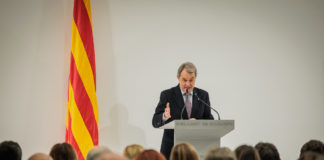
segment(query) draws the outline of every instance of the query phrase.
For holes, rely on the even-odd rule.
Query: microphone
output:
[[[213,108],[199,97],[196,92],[195,94],[194,92],[195,97],[196,96],[198,100],[199,101],[206,105],[215,112],[216,112],[218,116],[218,120],[220,120],[220,116],[217,110]]]
[[[181,120],[183,120],[183,116],[182,116],[185,108],[186,106],[186,105],[185,103],[181,111]],[[186,91],[185,95],[188,95],[188,89],[186,89]]]

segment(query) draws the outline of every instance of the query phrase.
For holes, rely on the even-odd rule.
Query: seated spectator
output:
[[[111,150],[106,147],[102,146],[96,146],[94,147],[90,150],[89,151],[87,155],[86,160],[105,160],[109,158],[109,153],[111,153]]]
[[[126,146],[123,152],[123,155],[130,160],[135,160],[138,154],[142,152],[144,149],[144,147],[140,145],[136,144],[131,145],[127,146]]]
[[[181,143],[176,145],[172,148],[172,150],[170,156],[170,160],[199,160],[199,157],[197,153],[195,148],[191,145],[187,143]]]
[[[18,143],[17,143],[13,141],[2,141],[4,142],[0,143],[0,158],[4,160],[21,160],[22,155],[22,151],[21,148]]]
[[[128,159],[118,154],[110,152],[111,153],[109,153],[103,158],[97,159],[100,160],[126,160]]]
[[[250,147],[247,145],[242,145],[238,147],[237,147],[234,152],[235,152],[235,155],[237,159],[238,159],[244,149],[248,149]]]
[[[136,158],[136,160],[166,160],[166,159],[163,154],[152,149],[147,149],[149,150],[145,150],[139,154]]]
[[[204,159],[205,160],[236,160],[236,159],[235,155],[233,151],[226,147],[214,147],[210,149],[207,153]]]
[[[77,160],[77,156],[74,149],[73,148],[70,144],[66,143],[57,143],[59,144],[55,144],[52,148],[50,152],[50,156],[55,160]]]
[[[48,155],[44,153],[37,153],[33,154],[32,156],[30,156],[28,160],[53,160],[52,157],[51,157]]]
[[[258,152],[254,147],[247,145],[242,145],[240,146],[235,149],[235,153],[237,160],[260,160],[260,157]]]
[[[278,151],[276,147],[273,144],[269,143],[259,142],[261,143],[258,143],[255,147],[258,152],[260,156],[260,159],[263,160],[280,160],[280,156]]]
[[[302,146],[302,147],[300,151],[300,156],[302,156],[302,154],[309,151],[321,154],[324,154],[324,146],[323,142],[322,142],[318,140],[311,140],[307,142]]]

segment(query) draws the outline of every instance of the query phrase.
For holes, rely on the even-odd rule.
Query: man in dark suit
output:
[[[204,101],[209,105],[210,104],[209,97],[207,92],[201,89],[195,87],[195,83],[197,74],[197,70],[195,66],[190,62],[186,62],[181,65],[178,70],[177,76],[179,83],[178,85],[169,89],[162,91],[160,96],[160,100],[156,108],[152,121],[153,127],[157,128],[162,126],[165,124],[177,119],[188,119],[192,120],[201,119],[214,119],[212,115],[209,107],[202,103],[198,101],[197,96]],[[165,129],[164,132],[160,151],[169,159],[170,153],[172,148],[174,144],[174,129]]]

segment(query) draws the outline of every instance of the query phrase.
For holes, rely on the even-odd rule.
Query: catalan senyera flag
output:
[[[71,48],[71,56],[69,80],[68,91],[67,113],[66,128],[66,141],[72,145],[76,152],[79,160],[84,160],[88,152],[93,146],[98,145],[98,108],[96,94],[96,78],[95,57],[92,28],[92,20],[90,0],[74,0],[73,20],[72,25]]]

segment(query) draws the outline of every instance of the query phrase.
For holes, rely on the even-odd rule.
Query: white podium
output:
[[[160,127],[162,129],[174,129],[174,145],[175,145],[182,142],[186,142],[192,144],[196,149],[201,159],[203,158],[203,157],[210,147],[215,146],[220,146],[220,141],[221,137],[222,137],[234,129],[234,120],[175,120],[173,121],[168,123]]]

